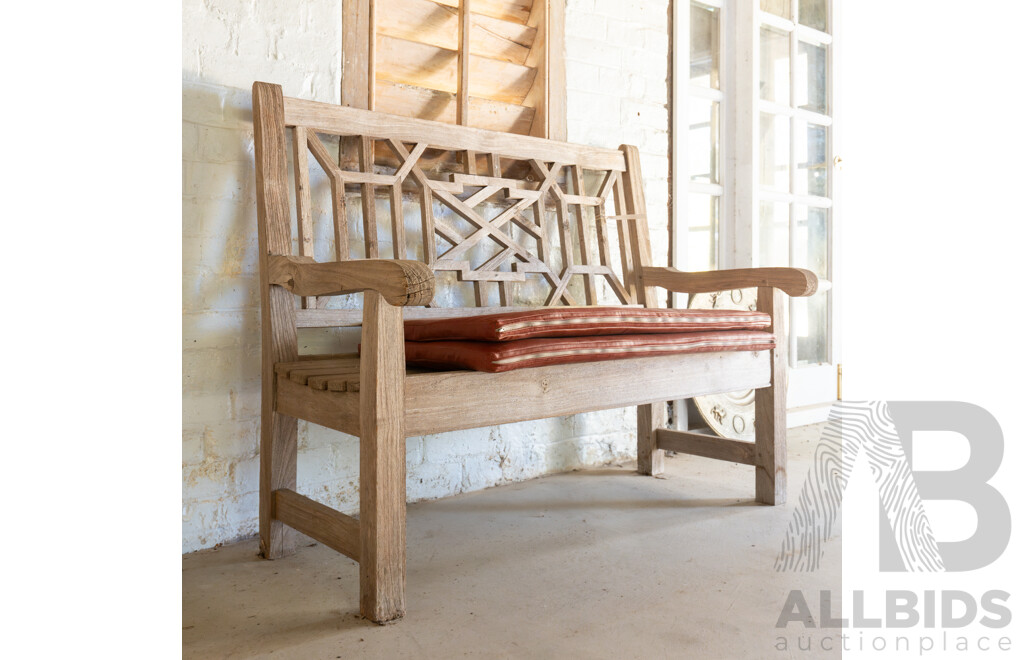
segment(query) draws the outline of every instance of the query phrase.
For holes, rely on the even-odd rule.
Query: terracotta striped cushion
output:
[[[512,311],[472,317],[413,320],[405,322],[406,339],[411,341],[465,340],[486,341],[505,341],[531,338],[637,334],[699,332],[730,330],[764,330],[770,327],[770,316],[762,312],[739,310],[654,309],[621,307],[558,307],[523,311]]]
[[[690,332],[684,333],[527,339],[510,342],[454,341],[406,342],[406,361],[411,365],[434,368],[462,368],[490,372],[500,372],[529,367],[580,362],[588,362],[670,354],[724,351],[749,351],[768,350],[774,347],[774,338],[771,333],[755,331],[724,331],[720,332]]]

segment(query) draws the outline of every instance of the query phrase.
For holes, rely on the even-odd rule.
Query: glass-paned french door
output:
[[[834,283],[836,226],[834,33],[834,0],[675,0],[673,197],[674,201],[673,263],[684,270],[769,266],[794,266],[808,269]],[[790,410],[834,401],[838,347],[833,290],[810,297],[789,300]],[[674,304],[684,307],[688,302],[676,298]]]

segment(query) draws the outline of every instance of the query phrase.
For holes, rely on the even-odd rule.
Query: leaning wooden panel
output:
[[[536,0],[474,0],[473,11],[501,20],[512,21],[525,25],[529,19],[531,7]],[[461,0],[433,0],[439,5],[457,8]]]
[[[372,8],[374,0],[343,0],[342,6],[343,18],[343,64],[342,87],[342,105],[361,108],[370,108],[371,82],[369,59],[373,41],[370,37],[373,31]]]
[[[546,68],[545,121],[546,129],[543,135],[552,140],[567,140],[567,88],[565,54],[565,0],[547,0],[546,4],[548,12],[545,25],[546,41]]]
[[[456,109],[456,123],[460,125],[468,125],[470,120],[468,114],[470,62],[470,33],[472,22],[470,11],[471,0],[461,0],[458,12],[457,72]]]
[[[376,86],[376,100],[378,109],[383,112],[453,124],[456,120],[456,97],[452,93],[378,79]],[[535,108],[472,97],[468,100],[471,125],[483,129],[507,133],[528,134],[534,119]]]
[[[529,24],[538,30],[526,61],[527,65],[536,68],[537,76],[525,103],[538,109],[529,134],[557,140],[567,140],[566,113],[566,85],[564,32],[565,18],[565,0],[535,0],[531,8]]]
[[[375,54],[371,52],[376,47],[373,37],[375,19],[372,7],[374,0],[342,0],[342,78],[341,101],[344,106],[368,109],[374,109]],[[350,139],[342,139],[339,148],[339,162],[350,162],[356,159],[357,143]]]
[[[465,3],[459,2],[457,6],[438,11],[439,4],[431,0],[384,0],[377,21],[377,33],[420,42],[450,50],[457,50],[459,42],[458,29],[458,15]],[[472,8],[473,16],[469,36],[470,50],[475,54],[519,64],[525,64],[537,32],[535,28],[518,22],[494,18],[478,12],[478,7],[483,4],[481,0],[474,0]]]
[[[462,371],[409,374],[406,379],[406,434],[413,436],[580,413],[619,407],[633,406],[704,394],[763,387],[769,383],[768,351],[755,352],[728,352],[666,356],[540,367],[500,373]]]
[[[398,83],[410,84],[457,94],[459,77],[457,52],[408,40],[377,35],[378,68],[378,78]],[[468,74],[473,78],[472,91],[474,96],[509,103],[522,104],[532,86],[537,71],[533,68],[472,54],[463,60]],[[451,66],[437,66],[447,61]]]

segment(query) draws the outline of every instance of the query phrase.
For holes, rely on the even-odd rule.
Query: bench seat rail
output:
[[[556,365],[499,373],[407,369],[405,380],[405,431],[408,437],[593,411],[648,404],[707,393],[766,387],[769,383],[769,352],[740,351],[636,358],[601,362]],[[276,365],[279,410],[324,426],[359,436],[360,365],[358,356],[339,356],[315,360],[302,360]]]

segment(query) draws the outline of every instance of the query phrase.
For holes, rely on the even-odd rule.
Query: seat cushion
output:
[[[631,334],[625,335],[524,339],[517,341],[406,341],[406,360],[408,364],[424,367],[446,369],[461,368],[489,372],[501,372],[530,367],[579,362],[588,362],[670,354],[724,351],[751,351],[768,350],[774,347],[774,336],[769,332],[732,330],[715,332],[692,332],[665,334]]]
[[[740,310],[655,309],[622,307],[554,307],[525,311],[512,311],[471,317],[411,320],[405,322],[405,334],[408,341],[468,340],[494,342],[538,338],[574,337],[606,335],[667,334],[732,330],[765,330],[770,327],[771,317],[763,312]]]

